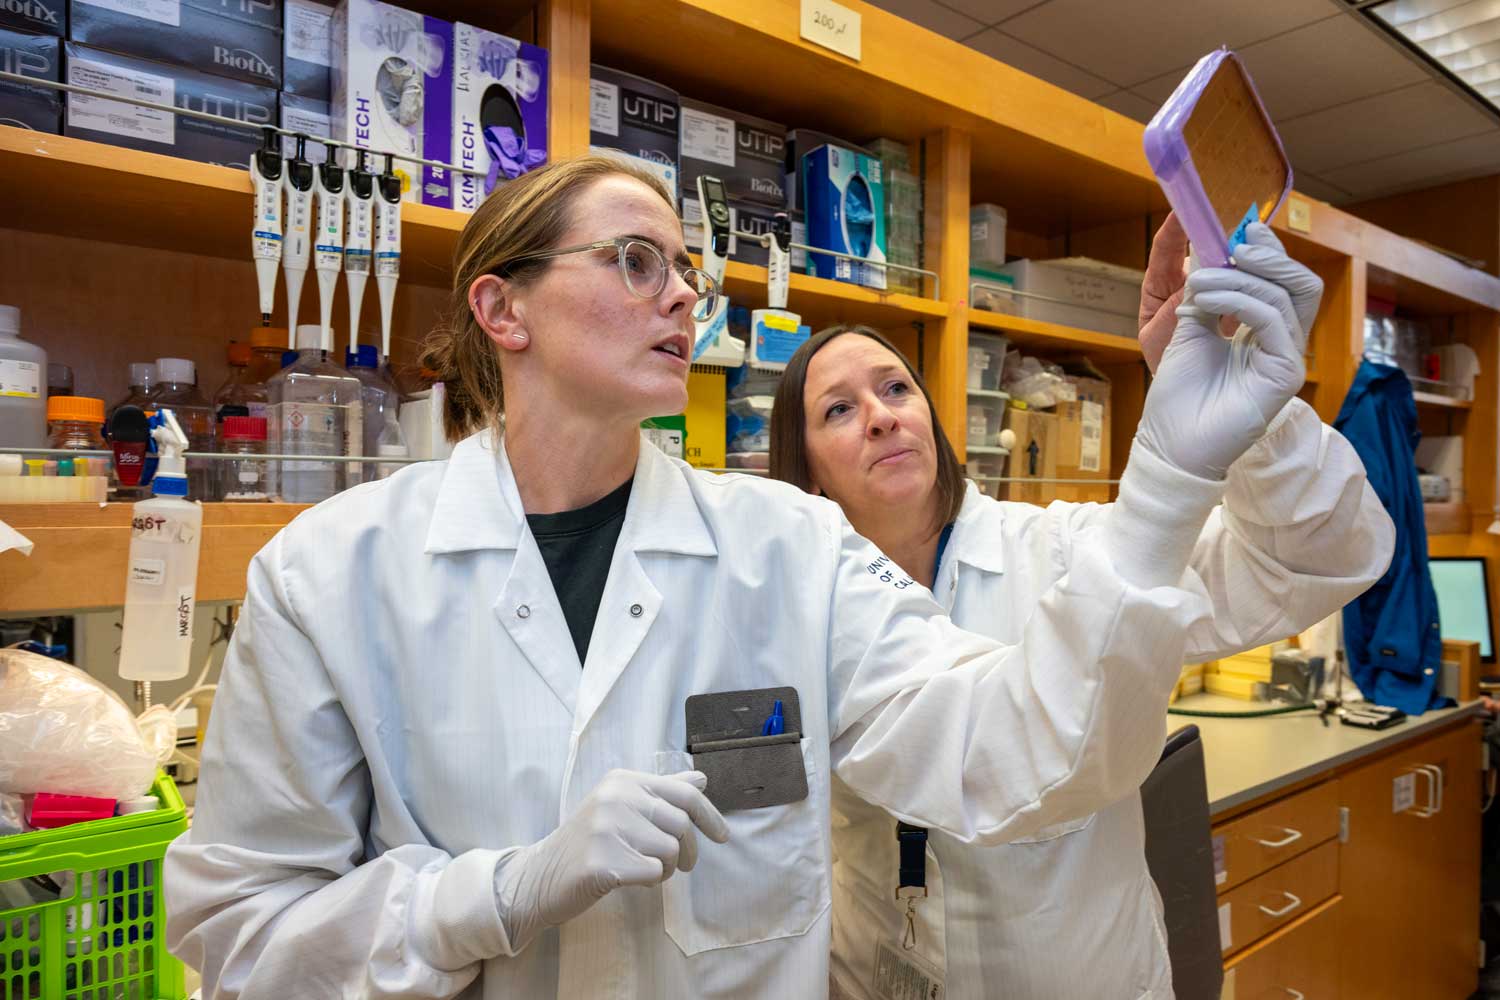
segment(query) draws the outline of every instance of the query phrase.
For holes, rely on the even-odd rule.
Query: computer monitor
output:
[[[1475,641],[1479,643],[1482,663],[1496,663],[1491,611],[1485,557],[1434,557],[1429,560],[1431,574],[1438,599],[1442,638]]]

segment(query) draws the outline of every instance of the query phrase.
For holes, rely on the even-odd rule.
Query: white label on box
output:
[[[1231,926],[1231,904],[1226,902],[1218,907],[1218,919],[1219,935],[1221,942],[1221,950],[1227,951],[1232,947]]]
[[[681,156],[714,163],[731,168],[735,166],[735,126],[733,120],[685,106],[681,110]]]
[[[38,363],[12,360],[0,360],[0,397],[41,398],[41,367]]]
[[[619,136],[619,109],[618,86],[604,81],[590,80],[590,130],[613,137]]]
[[[1081,405],[1081,447],[1079,465],[1080,471],[1099,472],[1101,468],[1103,409],[1101,403],[1084,401]]]
[[[800,35],[803,39],[842,54],[856,61],[861,60],[861,14],[832,0],[801,0]]]
[[[180,3],[176,0],[80,0],[91,5],[129,16],[141,18],[176,27],[180,25]]]
[[[1223,835],[1212,837],[1212,845],[1215,874],[1215,885],[1223,885],[1227,882],[1226,850],[1225,839]]]
[[[164,581],[165,561],[160,559],[139,558],[131,561],[129,568],[129,575],[128,582],[152,586],[161,586]]]
[[[330,39],[331,13],[327,7],[288,0],[286,11],[286,53],[288,57],[322,66],[331,66]]]
[[[642,429],[643,433],[648,441],[669,457],[683,459],[683,431],[675,428],[666,428],[648,427]]]
[[[68,94],[67,105],[69,126],[171,145],[175,144],[175,114],[168,112],[155,110],[121,102],[77,94]],[[110,66],[87,60],[74,58],[68,61],[68,82],[82,87],[166,105],[175,104],[175,85],[173,79],[136,70],[126,73]]]
[[[1402,813],[1412,808],[1415,804],[1415,774],[1409,772],[1394,778],[1392,808],[1393,813]]]

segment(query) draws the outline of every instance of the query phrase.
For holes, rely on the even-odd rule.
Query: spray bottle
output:
[[[263,325],[269,325],[274,307],[276,273],[282,257],[283,243],[283,212],[282,208],[283,158],[276,145],[277,133],[268,127],[263,134],[262,146],[251,158],[250,168],[255,198],[255,215],[252,226],[252,254],[256,268]]]
[[[286,236],[283,257],[283,264],[288,294],[288,326],[292,340],[289,346],[295,348],[295,332],[302,288],[311,255],[312,209],[315,180],[315,168],[305,157],[306,137],[298,135],[296,139],[296,151],[294,157],[285,163],[286,215]]]
[[[372,224],[375,177],[368,169],[367,151],[359,150],[355,166],[348,173],[346,188],[349,214],[344,249],[344,266],[349,302],[349,334],[351,351],[357,351],[360,314],[364,292],[371,268],[373,237]]]
[[[152,480],[153,497],[133,504],[120,665],[121,677],[147,682],[185,677],[189,669],[202,519],[201,505],[187,500],[188,485],[183,454],[189,442],[171,409],[160,409],[150,420],[151,432],[160,454],[156,473]]]
[[[393,302],[399,275],[401,252],[401,180],[393,171],[393,156],[385,154],[385,170],[377,179],[375,206],[375,274],[381,310],[382,332],[381,357],[387,364],[389,359]]]
[[[315,168],[314,176],[317,207],[317,228],[313,246],[313,261],[318,281],[320,296],[320,320],[324,350],[332,352],[333,342],[331,320],[332,307],[343,256],[345,183],[344,171],[336,162],[336,148],[329,148],[327,161]]]

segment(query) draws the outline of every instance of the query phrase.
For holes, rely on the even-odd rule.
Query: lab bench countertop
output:
[[[1382,753],[1410,740],[1424,737],[1461,719],[1479,715],[1482,707],[1477,700],[1453,708],[1432,710],[1389,729],[1377,731],[1343,725],[1333,716],[1325,728],[1314,711],[1247,719],[1205,718],[1168,715],[1168,732],[1190,724],[1198,725],[1204,745],[1207,786],[1211,815],[1218,816],[1230,810],[1368,756]],[[1180,700],[1172,707],[1197,710],[1243,712],[1271,705],[1200,693]]]

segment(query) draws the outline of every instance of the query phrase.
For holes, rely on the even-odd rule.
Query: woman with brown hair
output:
[[[298,517],[256,556],[207,739],[194,825],[167,855],[168,940],[204,976],[207,997],[806,998],[826,991],[830,937],[832,776],[903,816],[968,841],[1006,841],[1102,807],[1133,774],[1105,754],[1174,684],[1187,630],[1210,610],[1182,567],[1217,491],[1212,485],[1162,503],[1119,504],[1109,530],[1095,529],[1073,580],[1044,599],[1028,635],[1006,645],[955,629],[926,591],[851,528],[836,506],[779,483],[697,472],[641,441],[642,419],[684,409],[693,318],[716,308],[717,289],[690,265],[672,198],[647,173],[594,156],[551,165],[499,187],[466,224],[455,253],[453,326],[433,337],[426,359],[448,386],[445,421],[458,442],[449,461],[419,465],[337,496]],[[1170,395],[1166,366],[1147,408],[1158,422],[1204,402],[1190,381]],[[1233,433],[1186,454],[1229,462],[1243,449]],[[1257,376],[1256,386],[1279,408],[1295,385]]]
[[[1136,700],[1140,725],[1096,746],[1117,771],[1119,794],[1103,807],[989,846],[909,825],[847,783],[834,782],[834,988],[847,998],[875,998],[880,983],[906,974],[942,982],[949,1000],[1018,1000],[1170,998],[1173,994],[1160,901],[1146,865],[1138,788],[1161,750],[1168,685]],[[1054,592],[1077,587],[1101,528],[1120,526],[1117,505],[1054,503],[1046,508],[989,499],[965,479],[918,374],[885,337],[864,327],[836,327],[813,336],[791,359],[778,390],[771,425],[771,475],[837,502],[855,528],[934,594],[957,625],[1009,644],[1031,633]],[[1342,606],[1378,579],[1391,558],[1392,526],[1351,446],[1293,396],[1262,427],[1252,446],[1215,476],[1223,497],[1193,542],[1187,576],[1214,608],[1190,628],[1183,662],[1202,661],[1297,633]],[[1248,331],[1229,341],[1216,336],[1218,314],[1264,323],[1270,318],[1254,304],[1270,304],[1300,350],[1322,294],[1319,279],[1287,257],[1269,229],[1251,226],[1250,245],[1237,249],[1238,276],[1199,272],[1184,289],[1185,240],[1170,219],[1154,245],[1141,336],[1157,378],[1146,405],[1195,352],[1253,366]],[[1056,699],[1099,697],[1066,681],[1074,667],[1069,649],[1049,665],[1062,683],[1039,685],[1026,727],[1042,743]],[[1160,456],[1148,411],[1131,452],[1131,465]],[[1231,283],[1249,294],[1236,302],[1215,290]],[[1120,502],[1131,503],[1132,469],[1126,469]],[[1178,504],[1164,479],[1156,503]],[[1184,294],[1198,294],[1174,315]],[[1199,377],[1212,374],[1198,358]],[[1182,432],[1203,433],[1189,421]]]

